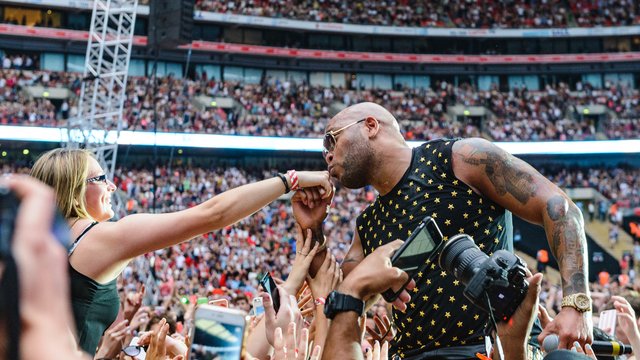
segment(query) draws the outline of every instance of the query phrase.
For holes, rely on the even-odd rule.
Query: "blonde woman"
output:
[[[116,279],[131,259],[142,254],[174,245],[197,236],[232,224],[252,214],[291,189],[305,188],[304,195],[316,199],[330,197],[332,190],[328,172],[296,172],[292,170],[269,179],[235,188],[218,195],[190,209],[166,214],[139,214],[127,216],[116,222],[106,222],[114,216],[110,197],[116,189],[115,185],[106,178],[104,171],[91,153],[83,150],[56,149],[43,154],[34,164],[31,175],[54,188],[58,207],[67,220],[70,228],[73,242],[69,251],[69,258],[72,293],[72,301],[79,345],[83,350],[93,354],[104,331],[115,320],[119,307],[119,299],[116,287]]]

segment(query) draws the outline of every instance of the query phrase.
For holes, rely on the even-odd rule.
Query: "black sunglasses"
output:
[[[363,118],[363,119],[356,121],[345,126],[337,130],[333,130],[325,133],[323,141],[323,154],[325,157],[328,152],[332,152],[335,148],[337,140],[337,135],[341,132],[354,125],[363,122],[368,118]]]
[[[86,179],[86,182],[89,183],[102,183],[107,184],[107,178],[106,174],[101,174],[103,175],[100,175]]]

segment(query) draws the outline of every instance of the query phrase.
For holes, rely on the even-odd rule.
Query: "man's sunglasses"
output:
[[[86,182],[89,183],[102,183],[107,184],[107,178],[106,174],[102,174],[102,175],[97,176],[86,179]]]
[[[333,152],[335,148],[336,143],[338,134],[348,128],[354,125],[363,122],[368,118],[363,118],[363,119],[356,121],[345,126],[337,130],[333,130],[325,133],[323,141],[323,154],[325,157],[328,152]]]

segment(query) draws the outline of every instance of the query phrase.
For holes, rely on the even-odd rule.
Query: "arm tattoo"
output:
[[[512,195],[516,199],[523,205],[527,203],[529,199],[535,196],[537,188],[532,175],[525,163],[518,161],[511,155],[482,142],[475,142],[471,145],[474,150],[468,155],[462,155],[463,162],[476,166],[484,165],[484,170],[486,175],[493,185],[497,193],[501,196],[508,194]]]
[[[569,206],[568,200],[559,194],[550,198],[547,202],[547,213],[552,222],[553,229],[551,235],[551,248],[558,262],[560,268],[563,284],[563,291],[565,295],[587,291],[587,265],[585,247],[586,249],[586,241],[582,217],[579,209],[574,206]]]

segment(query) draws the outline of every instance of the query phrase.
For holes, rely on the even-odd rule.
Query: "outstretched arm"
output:
[[[252,214],[284,194],[285,188],[281,178],[275,177],[269,179],[241,186],[222,193],[192,208],[177,212],[162,214],[141,214],[127,216],[116,222],[103,223],[91,230],[86,237],[99,239],[99,241],[86,241],[75,252],[88,251],[92,254],[101,254],[101,256],[85,256],[81,258],[89,259],[90,264],[79,264],[81,268],[90,273],[94,279],[105,273],[111,273],[122,264],[114,264],[128,261],[130,258],[188,240],[198,235],[210,232],[232,224]],[[300,186],[317,187],[318,196],[330,196],[331,187],[328,172],[298,172]],[[76,257],[76,262],[81,260]]]
[[[587,278],[586,240],[582,215],[577,207],[564,192],[525,162],[511,155],[502,149],[483,139],[474,138],[457,141],[453,147],[453,166],[454,174],[478,193],[488,198],[526,220],[544,227],[550,247],[559,264],[562,280],[564,296],[576,293],[589,293]],[[566,321],[566,329],[556,329],[559,336],[564,335],[581,343],[592,342],[590,314],[583,316],[574,309],[566,307],[562,309],[573,321]],[[577,328],[570,329],[570,325],[581,321]]]

